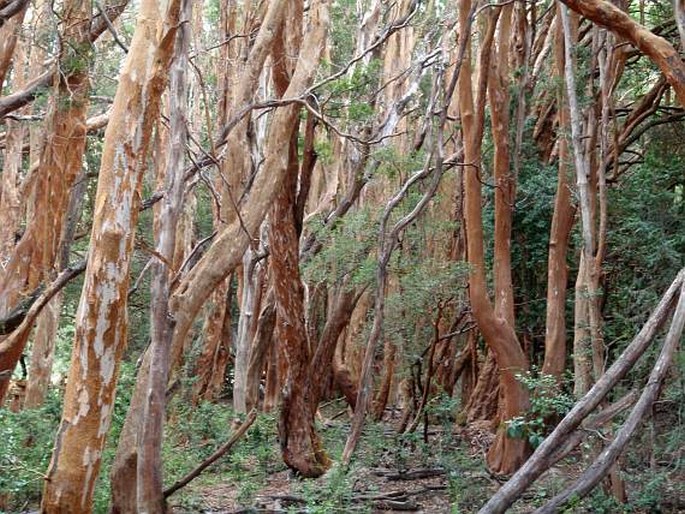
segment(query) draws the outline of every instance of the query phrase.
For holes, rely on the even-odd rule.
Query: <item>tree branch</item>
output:
[[[673,88],[680,104],[685,107],[685,64],[680,57],[676,49],[665,39],[655,34],[635,21],[625,12],[606,0],[560,0],[567,6],[595,23],[628,40],[657,65]]]

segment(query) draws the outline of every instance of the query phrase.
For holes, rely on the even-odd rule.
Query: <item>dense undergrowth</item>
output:
[[[420,425],[415,433],[398,435],[394,428],[396,418],[390,410],[385,422],[368,424],[358,452],[348,470],[335,465],[322,479],[301,481],[287,470],[280,459],[275,416],[263,413],[234,449],[188,486],[169,498],[174,512],[242,512],[277,501],[283,512],[321,513],[376,512],[383,506],[383,498],[401,498],[400,491],[425,512],[463,513],[476,511],[501,483],[484,468],[482,430],[456,425],[452,415],[455,406],[448,398],[431,404],[430,426]],[[685,507],[684,454],[685,422],[680,392],[671,387],[662,401],[655,409],[655,418],[649,422],[622,460],[622,473],[628,487],[628,502],[621,505],[599,487],[590,497],[570,506],[566,512],[616,513],[676,512]],[[28,512],[37,508],[60,412],[59,395],[53,393],[43,408],[15,413],[3,409],[0,413],[0,512]],[[179,394],[171,406],[164,445],[165,481],[168,485],[182,477],[207,457],[230,436],[231,426],[239,420],[225,404],[204,403],[192,410]],[[543,477],[515,508],[515,512],[528,512],[542,504],[580,472],[585,461],[578,451]],[[345,410],[343,403],[335,402],[323,408],[319,426],[328,453],[336,460],[342,452],[349,425],[346,415],[331,419]],[[123,409],[117,409],[96,495],[95,513],[106,513],[108,508],[108,468],[112,460],[117,436],[123,422]],[[396,477],[419,470],[428,474],[428,478],[402,481]],[[591,453],[589,442],[584,451]]]

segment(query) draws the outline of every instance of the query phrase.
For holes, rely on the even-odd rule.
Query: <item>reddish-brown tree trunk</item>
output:
[[[24,6],[8,20],[4,20],[0,28],[0,91],[3,89],[4,81],[13,59],[15,47],[17,42],[23,20],[28,6],[28,2],[24,2]]]
[[[207,312],[202,329],[202,351],[194,366],[196,380],[193,385],[192,401],[195,405],[201,400],[211,401],[216,399],[221,390],[230,353],[231,343],[231,317],[229,301],[233,293],[229,277],[213,292],[210,300],[207,304]]]
[[[472,92],[470,60],[468,56],[462,64],[463,68],[459,78],[460,111],[464,138],[464,158],[469,167],[465,172],[465,220],[467,236],[467,256],[471,267],[469,275],[469,295],[474,316],[480,331],[489,347],[493,351],[500,373],[500,385],[502,393],[501,420],[509,419],[521,413],[528,405],[528,394],[514,375],[527,369],[527,360],[519,344],[513,327],[505,316],[507,308],[495,309],[488,298],[483,243],[481,184],[478,175],[480,159],[480,144],[474,111]],[[496,440],[488,453],[488,465],[494,471],[500,473],[510,473],[522,464],[526,456],[526,441],[509,438],[502,423],[498,431]],[[466,1],[460,4],[459,15],[461,28],[467,26],[471,2]],[[495,260],[499,259],[498,251],[504,251],[508,242],[502,241],[496,243]],[[496,216],[511,216],[510,212],[500,212]],[[500,294],[505,291],[505,283],[496,292]]]
[[[80,171],[85,148],[86,120],[89,88],[88,63],[91,58],[80,43],[87,33],[91,7],[84,2],[74,0],[64,6],[64,25],[62,37],[60,60],[79,60],[87,63],[80,67],[74,67],[67,73],[56,76],[55,95],[51,102],[46,128],[46,138],[41,153],[39,166],[35,175],[33,206],[23,235],[11,255],[9,261],[0,274],[0,316],[4,316],[18,304],[22,295],[34,290],[41,280],[45,279],[55,263],[62,229],[66,215],[71,187]],[[23,333],[15,333],[0,343],[0,406],[10,379],[7,372],[11,374],[22,353],[31,328],[27,326]]]
[[[566,304],[568,276],[568,269],[566,261],[571,230],[574,222],[575,210],[571,200],[568,163],[570,158],[567,137],[569,130],[569,119],[568,108],[563,99],[563,95],[558,95],[558,162],[557,185],[550,237],[548,256],[547,291],[545,350],[542,372],[560,378],[565,368],[566,356]],[[559,19],[557,16],[555,33],[555,74],[559,77],[563,77],[564,55],[563,48],[564,42]]]

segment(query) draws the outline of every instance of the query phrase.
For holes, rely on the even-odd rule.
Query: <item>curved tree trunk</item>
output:
[[[477,174],[480,167],[480,145],[473,104],[470,62],[468,56],[464,61],[459,80],[460,111],[464,137],[464,158],[469,167],[465,172],[465,219],[467,235],[467,254],[471,268],[469,276],[469,295],[474,316],[482,335],[495,356],[500,372],[500,385],[502,393],[501,419],[508,419],[520,414],[529,405],[527,392],[514,376],[518,373],[525,371],[528,367],[526,358],[518,342],[514,329],[507,318],[510,314],[508,302],[504,301],[499,309],[494,308],[488,297],[484,266],[481,185]],[[494,471],[500,473],[510,473],[522,464],[527,454],[526,441],[509,438],[506,433],[506,426],[500,425],[495,442],[488,453],[488,465]],[[459,6],[461,28],[466,26],[472,2],[466,1]],[[502,252],[509,242],[501,241],[497,244],[495,261],[499,258],[497,248]],[[506,293],[507,285],[503,283],[497,291],[498,295]],[[511,216],[510,212],[498,210],[495,216]]]

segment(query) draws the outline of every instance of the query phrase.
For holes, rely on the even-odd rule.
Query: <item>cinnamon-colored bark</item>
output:
[[[110,121],[106,133],[96,198],[88,266],[76,320],[76,331],[62,419],[47,477],[42,506],[43,512],[91,512],[94,487],[99,471],[102,453],[111,419],[119,365],[126,341],[127,324],[125,315],[130,266],[143,171],[152,128],[158,115],[161,95],[166,83],[168,67],[173,47],[179,4],[171,2],[169,13],[170,25],[165,25],[165,12],[161,12],[157,1],[146,0],[141,3],[139,20],[127,59],[121,72]],[[79,2],[83,6],[90,8],[90,2]],[[151,54],[157,55],[153,61],[147,57]]]
[[[46,128],[46,139],[43,145],[33,187],[33,204],[25,231],[13,251],[6,266],[0,273],[0,316],[4,316],[16,306],[26,292],[34,290],[40,282],[46,280],[56,260],[62,228],[65,220],[71,188],[81,169],[86,137],[85,124],[90,83],[87,64],[91,58],[85,48],[77,45],[87,33],[90,9],[85,2],[75,0],[64,5],[64,23],[60,59],[66,62],[84,62],[82,66],[72,66],[64,73],[56,77]],[[0,406],[3,402],[9,378],[7,371],[11,374],[21,355],[29,335],[30,325],[24,332],[12,334],[11,343],[0,351]]]
[[[565,368],[566,358],[566,304],[568,276],[568,269],[566,261],[570,235],[575,216],[575,208],[572,204],[568,164],[570,156],[566,136],[569,130],[569,119],[568,108],[561,95],[557,98],[558,112],[558,149],[557,184],[548,251],[547,294],[545,350],[542,372],[560,378]],[[555,44],[555,74],[563,78],[564,49],[563,36],[557,16]]]
[[[628,14],[607,0],[561,0],[565,5],[601,26],[626,39],[653,61],[659,68],[673,88],[681,106],[685,106],[685,65],[678,52],[668,41],[652,32],[632,19]]]
[[[500,373],[500,385],[502,392],[501,416],[503,420],[519,415],[528,405],[527,393],[514,374],[527,370],[527,361],[512,326],[503,311],[496,310],[488,297],[484,258],[481,185],[479,178],[480,168],[480,140],[477,128],[479,122],[474,115],[470,61],[468,56],[462,64],[463,68],[459,78],[460,113],[464,138],[464,159],[469,168],[465,172],[465,221],[467,236],[467,256],[471,267],[469,275],[469,295],[473,313],[480,331],[489,347],[493,351]],[[503,424],[499,429],[496,441],[488,453],[488,464],[495,472],[510,473],[522,464],[526,456],[526,444],[524,440],[508,438]],[[459,11],[460,26],[467,26],[471,3],[467,1],[460,4]],[[502,241],[497,244],[501,252],[506,246],[507,242]],[[495,216],[511,215],[499,210]],[[499,259],[496,252],[495,260]]]

